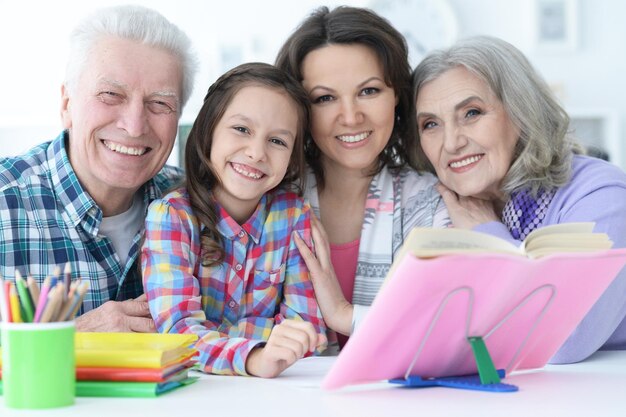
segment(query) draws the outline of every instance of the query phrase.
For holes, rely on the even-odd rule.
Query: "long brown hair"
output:
[[[224,255],[221,236],[217,230],[217,212],[212,191],[219,184],[219,180],[213,169],[210,159],[214,130],[234,97],[242,88],[252,85],[257,85],[275,89],[286,94],[298,109],[298,129],[286,174],[279,186],[289,187],[300,193],[303,188],[304,174],[304,162],[303,139],[309,120],[310,107],[307,95],[300,83],[283,71],[271,65],[263,63],[246,63],[238,66],[225,73],[209,88],[202,107],[189,133],[185,150],[186,187],[189,195],[191,206],[200,223],[201,230],[201,245],[204,252],[201,262],[205,267],[222,262]]]
[[[328,45],[363,45],[371,49],[376,55],[382,67],[386,84],[391,87],[399,100],[395,110],[395,121],[389,142],[378,158],[378,165],[372,175],[378,173],[385,166],[392,168],[399,168],[407,165],[417,169],[421,167],[417,159],[417,144],[411,86],[411,69],[408,60],[408,50],[405,38],[385,19],[369,9],[343,6],[337,7],[331,11],[325,6],[317,9],[299,25],[282,46],[275,61],[276,66],[284,70],[301,82],[303,79],[301,66],[304,59],[310,52]],[[314,172],[319,186],[324,187],[324,175],[320,160],[320,151],[308,131],[305,143],[305,155],[307,162]]]

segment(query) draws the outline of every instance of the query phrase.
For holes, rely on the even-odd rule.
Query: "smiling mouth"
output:
[[[335,137],[341,141],[347,143],[356,143],[364,140],[371,135],[372,131],[368,131],[355,135],[339,135]]]
[[[248,178],[258,180],[266,175],[262,172],[246,165],[231,162],[230,164],[234,171]]]
[[[102,140],[102,143],[110,150],[124,155],[137,156],[141,156],[147,152],[152,148],[142,147],[137,147],[125,146],[118,143],[112,142],[106,140]]]
[[[480,154],[478,155],[473,155],[467,158],[449,163],[450,168],[461,168],[474,163],[480,160],[484,155],[485,154]]]

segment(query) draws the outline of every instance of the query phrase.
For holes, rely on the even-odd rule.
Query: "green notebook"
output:
[[[86,381],[76,381],[76,395],[79,397],[156,397],[162,394],[192,383],[196,381],[199,377],[190,377],[180,381],[171,381],[162,383],[150,382]]]
[[[189,385],[199,379],[198,377],[189,377],[181,381],[172,381],[163,383],[147,382],[122,382],[100,381],[76,381],[76,396],[81,397],[145,397],[143,398],[155,397],[183,386]],[[0,382],[0,395],[3,395],[3,387],[1,379]]]

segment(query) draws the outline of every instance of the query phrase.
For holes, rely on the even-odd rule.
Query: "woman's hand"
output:
[[[493,201],[489,200],[485,200],[473,197],[464,197],[459,195],[442,184],[438,182],[437,188],[445,203],[451,220],[454,227],[464,229],[473,229],[475,226],[493,221],[501,221],[496,214]]]
[[[251,375],[268,378],[272,378],[277,376],[299,359],[304,357],[307,353],[315,351],[316,348],[326,342],[326,337],[316,333],[315,329],[311,323],[288,319],[273,327],[267,342],[264,346],[253,349],[249,354],[246,361],[246,371]]]
[[[296,232],[294,235],[295,243],[309,270],[317,301],[326,324],[332,330],[345,335],[351,335],[353,307],[345,298],[336,277],[330,258],[330,249],[327,236],[320,221],[312,214],[311,218],[312,226],[312,235],[316,250],[315,256]]]

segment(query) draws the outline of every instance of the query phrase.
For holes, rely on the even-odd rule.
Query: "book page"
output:
[[[594,222],[579,222],[577,223],[566,223],[556,224],[538,228],[533,231],[526,237],[525,241],[528,242],[541,236],[556,234],[573,233],[585,233],[589,234],[593,233],[593,231],[595,224]]]
[[[422,228],[416,228],[411,231],[404,245],[408,251],[418,257],[430,257],[444,254],[478,252],[502,252],[521,255],[523,253],[521,249],[500,238],[483,233],[474,231],[452,228],[444,229]]]
[[[611,249],[613,243],[606,233],[593,233],[594,223],[589,221],[588,223],[566,223],[557,225],[553,225],[538,229],[530,233],[524,242],[523,247],[529,257],[535,258],[558,252],[586,252]]]

